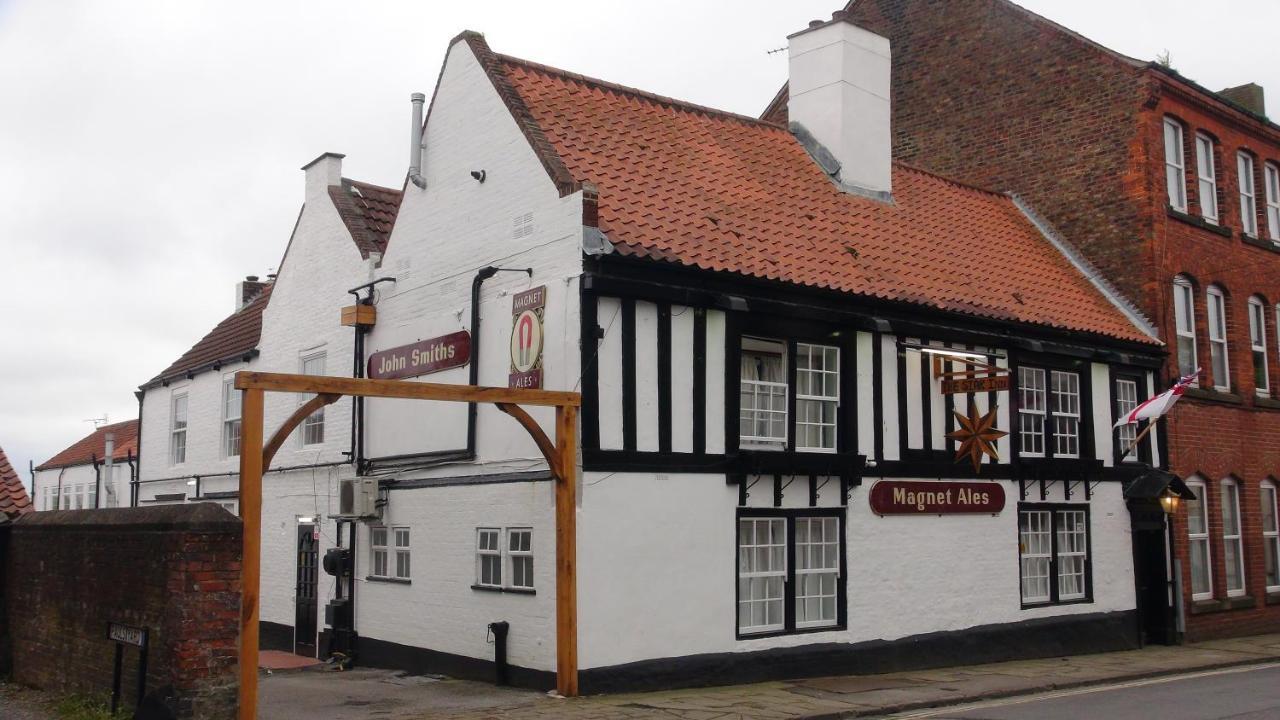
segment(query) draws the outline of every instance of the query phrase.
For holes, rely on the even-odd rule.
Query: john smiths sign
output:
[[[1003,510],[1005,503],[1005,494],[1002,486],[995,483],[961,482],[880,481],[873,486],[869,495],[871,508],[877,515],[899,515],[906,514],[931,515],[972,513],[983,514],[996,514]]]
[[[470,333],[464,330],[447,335],[374,353],[369,358],[367,376],[373,379],[400,379],[420,376],[466,365],[470,360],[471,342]]]

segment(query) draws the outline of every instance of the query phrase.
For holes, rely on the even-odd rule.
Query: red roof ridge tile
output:
[[[274,285],[269,285],[250,302],[222,320],[207,334],[164,370],[140,387],[145,389],[166,380],[187,373],[199,372],[218,363],[232,361],[245,354],[255,351],[260,338],[262,313],[269,302]]]
[[[1007,199],[1009,199],[1009,193],[993,189],[971,182],[963,180],[920,166],[895,159],[892,164],[902,169],[931,177],[957,187]]]
[[[761,125],[780,130],[786,131],[785,127],[777,123],[750,116],[703,105],[588,76],[547,65],[499,53],[494,53],[495,57],[501,61],[524,66],[535,71],[556,75],[613,92],[617,92],[653,102],[666,107],[734,120],[753,125]]]
[[[86,464],[96,460],[105,460],[105,435],[110,432],[115,434],[113,460],[126,460],[131,450],[136,457],[139,422],[136,418],[99,427],[35,468],[37,471]]]

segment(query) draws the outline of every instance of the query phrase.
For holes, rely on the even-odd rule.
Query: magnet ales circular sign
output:
[[[957,514],[997,514],[1003,510],[1005,503],[1004,487],[995,483],[970,482],[880,481],[872,487],[869,495],[870,507],[877,515],[934,515]]]

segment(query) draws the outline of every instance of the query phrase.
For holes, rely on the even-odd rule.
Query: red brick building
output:
[[[1173,524],[1188,639],[1280,630],[1280,541],[1276,532],[1276,491],[1280,470],[1280,140],[1280,127],[1265,118],[1261,88],[1249,85],[1213,93],[1159,63],[1130,59],[1005,0],[853,0],[845,10],[854,22],[891,39],[894,153],[898,159],[1026,198],[1154,322],[1170,350],[1164,381],[1201,366],[1205,376],[1168,419],[1168,444],[1158,461],[1189,482],[1201,499],[1184,505]],[[786,120],[786,87],[764,113],[769,120]]]

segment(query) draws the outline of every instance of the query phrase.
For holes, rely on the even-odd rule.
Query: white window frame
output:
[[[788,591],[787,542],[787,517],[739,517],[738,526],[737,557],[738,604],[736,619],[739,635],[747,635],[783,631],[786,626],[786,600]],[[763,604],[765,608],[764,622],[757,624],[743,624],[743,606],[749,606]],[[776,580],[781,589],[779,594],[775,595],[769,592],[770,582]],[[750,542],[745,542],[743,530],[748,523],[752,529]],[[768,529],[767,542],[756,542],[761,538],[760,531],[762,527]],[[770,608],[776,605],[777,609],[776,622],[771,622]],[[761,557],[767,559],[766,563],[759,563]],[[755,593],[756,588],[764,591],[759,594]],[[780,559],[775,552],[781,550]],[[743,593],[744,588],[748,589],[748,593]]]
[[[1196,149],[1198,188],[1198,195],[1202,217],[1210,224],[1217,225],[1220,217],[1219,213],[1217,193],[1215,149],[1216,142],[1210,137],[1202,133],[1196,133]]]
[[[1207,300],[1208,330],[1211,353],[1211,362],[1210,369],[1213,375],[1214,389],[1224,392],[1229,392],[1231,387],[1227,332],[1225,293],[1217,286],[1212,284],[1206,291]],[[1223,372],[1219,376],[1216,359],[1220,355]]]
[[[1139,404],[1137,380],[1126,378],[1116,378],[1116,399],[1117,421],[1132,412]],[[1121,462],[1132,456],[1136,460],[1138,456],[1138,447],[1134,446],[1138,431],[1138,423],[1128,423],[1117,427],[1117,446],[1124,455],[1120,457]]]
[[[301,422],[298,429],[299,445],[305,449],[314,448],[325,444],[325,407],[320,407]],[[325,375],[327,362],[325,351],[307,353],[300,358],[300,373],[304,375]],[[320,362],[319,372],[307,373],[308,363]],[[298,406],[303,405],[315,395],[301,394],[298,397]],[[318,433],[318,439],[311,437]]]
[[[1075,458],[1080,457],[1082,440],[1081,435],[1081,382],[1079,373],[1059,370],[1051,370],[1051,386],[1054,450],[1054,457]],[[1065,441],[1069,446],[1074,443],[1074,451],[1062,449]]]
[[[411,541],[410,528],[405,526],[393,526],[390,533],[393,544],[394,558],[393,579],[407,581],[411,580]]]
[[[1264,186],[1265,194],[1268,238],[1275,243],[1280,244],[1280,166],[1268,161],[1264,166]]]
[[[840,546],[839,518],[834,516],[814,516],[794,518],[796,568],[795,572],[795,628],[800,629],[837,626],[839,621]],[[808,600],[815,600],[820,614],[816,619],[801,619],[802,614],[808,617]],[[822,616],[824,600],[831,600],[831,617]],[[824,579],[830,579],[830,592],[822,588]],[[806,528],[805,540],[801,541],[801,524]],[[815,592],[811,592],[811,581],[816,581],[818,585]],[[812,562],[815,556],[820,556],[820,561],[817,565]],[[815,527],[821,536],[814,536]]]
[[[1257,205],[1255,181],[1255,165],[1253,156],[1243,151],[1238,151],[1237,158],[1238,183],[1240,196],[1241,228],[1243,233],[1250,237],[1256,238],[1258,234],[1257,221]]]
[[[1088,596],[1089,572],[1088,566],[1089,538],[1089,516],[1084,510],[1060,509],[1054,513],[1056,550],[1056,580],[1058,588],[1058,602],[1068,602],[1082,600]],[[1065,578],[1079,576],[1079,591],[1068,593],[1063,588]],[[1079,516],[1078,532],[1066,532],[1064,519],[1067,516]],[[1080,538],[1080,549],[1075,550],[1064,549],[1071,538]],[[1077,573],[1074,561],[1068,569],[1066,560],[1077,560],[1079,564]]]
[[[1190,280],[1179,274],[1174,280],[1175,333],[1178,339],[1176,349],[1180,375],[1184,376],[1194,373],[1198,364],[1194,309],[1194,289]],[[1189,357],[1184,357],[1184,340],[1189,342]]]
[[[1212,550],[1209,532],[1209,509],[1207,493],[1207,483],[1200,479],[1194,477],[1187,480],[1186,485],[1198,499],[1186,502],[1187,514],[1187,530],[1189,542],[1189,553],[1188,568],[1193,600],[1205,600],[1212,599],[1214,582],[1213,573]],[[1203,546],[1205,588],[1198,593],[1195,589],[1195,560],[1197,556],[1195,549],[1197,545]],[[1199,517],[1201,531],[1194,531],[1191,520],[1193,512]]]
[[[1251,350],[1254,367],[1255,395],[1267,398],[1270,394],[1269,385],[1269,374],[1266,332],[1266,304],[1259,298],[1255,296],[1248,299],[1250,339]]]
[[[503,575],[502,544],[503,536],[502,529],[498,527],[477,527],[476,532],[476,566],[475,583],[477,587],[500,589],[503,587]],[[497,577],[495,582],[485,582],[483,570],[486,565],[496,568]],[[496,559],[496,562],[485,563],[486,558]],[[485,539],[492,538],[492,547]]]
[[[803,343],[796,343],[796,380],[795,445],[797,451],[833,453],[837,451],[838,439],[838,419],[840,403],[840,347]],[[816,428],[819,436],[818,445],[808,444],[804,439],[804,428]],[[802,376],[806,379],[808,392],[801,394]],[[801,367],[801,357],[807,361],[807,367]],[[817,412],[817,418],[810,417],[810,410]],[[828,367],[828,361],[833,362],[833,367]],[[815,360],[822,364],[817,367]],[[826,437],[829,429],[830,437]]]
[[[1268,480],[1261,483],[1260,499],[1262,504],[1261,522],[1264,550],[1264,574],[1267,593],[1280,592],[1280,500],[1280,489],[1274,481]]]
[[[189,420],[189,396],[185,391],[172,393],[170,400],[170,426],[169,461],[171,466],[180,466],[186,462]],[[179,413],[179,403],[181,403],[181,413]]]
[[[749,395],[752,399],[750,406],[740,400],[739,419],[740,447],[750,449],[785,450],[787,442],[790,418],[788,411],[788,358],[786,352],[786,344],[781,341],[742,337],[742,358],[754,357],[777,362],[782,370],[782,382],[740,378],[740,396]],[[774,434],[774,428],[781,426],[781,435]],[[781,410],[776,407],[777,401],[781,401]],[[766,431],[763,435],[758,430],[763,427]],[[751,430],[744,432],[744,424]],[[767,405],[761,406],[762,399]]]
[[[1034,367],[1019,367],[1019,379],[1018,386],[1020,401],[1018,410],[1019,418],[1020,455],[1027,457],[1045,457],[1048,439],[1048,374],[1045,369]],[[1028,447],[1028,438],[1038,438],[1039,450]]]
[[[1227,551],[1228,546],[1234,547],[1235,563],[1239,587],[1232,588],[1230,571],[1224,579],[1228,597],[1237,597],[1245,595],[1247,588],[1247,581],[1243,541],[1243,520],[1240,513],[1240,486],[1233,478],[1225,478],[1220,485],[1220,496],[1222,503],[1222,515],[1223,519],[1222,536],[1224,552],[1224,568],[1231,554]],[[1229,532],[1231,528],[1231,520],[1234,520],[1234,532]],[[1235,514],[1233,518],[1228,512]]]
[[[1166,117],[1164,121],[1165,154],[1167,197],[1169,206],[1180,212],[1188,212],[1183,125],[1176,120]]]
[[[388,546],[390,535],[390,529],[385,526],[370,526],[370,541],[371,559],[369,577],[385,579],[390,579],[390,570]]]
[[[533,529],[529,527],[510,527],[506,529],[504,547],[506,551],[506,575],[507,581],[506,588],[532,590],[535,586],[534,581],[534,556],[532,540]],[[516,568],[518,563],[527,566],[522,573],[527,582],[523,583],[517,582]],[[526,542],[518,543],[523,547],[516,549],[514,541],[520,537],[524,537]]]
[[[228,377],[223,380],[222,405],[222,417],[221,448],[223,458],[234,458],[240,456],[241,440],[242,393],[234,387],[234,377]]]
[[[1052,602],[1053,572],[1053,539],[1052,510],[1035,508],[1018,510],[1018,518],[1021,600],[1024,605],[1041,604],[1048,604]],[[1032,538],[1042,538],[1047,547],[1043,548],[1043,552],[1031,552]],[[1038,594],[1034,587],[1030,588],[1033,592],[1029,592],[1028,579],[1039,581],[1043,580],[1044,589],[1043,594]],[[1031,522],[1033,517],[1039,524]],[[1024,526],[1024,516],[1027,522]]]

